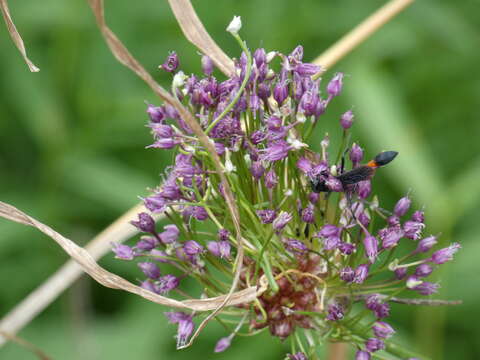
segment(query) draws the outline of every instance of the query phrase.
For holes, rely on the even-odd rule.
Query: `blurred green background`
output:
[[[352,106],[356,115],[354,138],[372,155],[384,149],[397,149],[401,154],[388,170],[375,177],[374,187],[386,208],[411,188],[416,207],[426,206],[428,233],[441,233],[444,244],[452,240],[462,243],[463,248],[453,262],[442,269],[440,298],[465,300],[460,307],[419,309],[393,305],[392,318],[398,330],[396,338],[437,359],[476,359],[480,357],[480,308],[479,263],[480,155],[478,110],[480,105],[479,50],[480,21],[478,1],[423,1],[411,6],[333,68],[346,73],[345,91],[323,118],[322,131],[329,131],[334,142],[338,140],[338,116]],[[38,74],[30,74],[2,24],[0,28],[0,200],[11,203],[83,245],[146,194],[146,188],[155,186],[169,158],[160,151],[143,149],[151,141],[147,127],[144,100],[160,103],[144,84],[113,59],[97,29],[86,1],[11,1],[11,13],[25,41],[31,59],[42,69]],[[287,348],[266,336],[236,339],[229,351],[214,356],[212,350],[217,339],[225,335],[217,324],[210,324],[190,350],[175,351],[175,326],[165,324],[164,308],[129,294],[104,288],[84,277],[19,333],[55,359],[191,359],[194,355],[206,359],[281,359]],[[384,3],[384,1],[250,0],[197,1],[193,2],[208,31],[231,57],[240,53],[235,42],[224,30],[234,14],[243,16],[242,34],[252,49],[260,46],[289,53],[297,44],[304,44],[306,59],[312,59]],[[198,51],[184,39],[165,0],[106,1],[107,21],[138,59],[167,87],[171,77],[155,69],[171,50],[177,50],[184,72],[200,72]],[[53,241],[29,228],[0,219],[0,317],[8,311],[68,259]],[[110,270],[135,281],[140,275],[135,265],[114,260],[110,254],[100,262]],[[33,354],[11,342],[0,349],[0,359],[35,359]]]

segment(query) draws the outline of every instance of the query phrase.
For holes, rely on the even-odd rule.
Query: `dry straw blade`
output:
[[[220,71],[227,75],[231,75],[234,74],[234,63],[213,40],[208,33],[197,15],[190,1],[188,0],[169,0],[170,6],[186,38],[193,44],[203,53],[208,55],[212,60]]]
[[[31,60],[27,57],[26,50],[24,43],[11,17],[9,9],[7,0],[0,0],[0,9],[2,13],[4,19],[9,33],[14,43],[20,52],[31,72],[38,72],[41,70],[36,66],[35,66]]]

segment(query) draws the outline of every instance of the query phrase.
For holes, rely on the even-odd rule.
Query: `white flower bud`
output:
[[[272,51],[268,53],[267,52],[266,59],[267,63],[270,63],[274,58],[277,54],[277,51]]]
[[[187,77],[183,72],[184,71],[180,71],[174,75],[173,82],[173,87],[176,88],[182,87],[185,83],[185,81]]]
[[[338,171],[336,165],[332,165],[330,169],[330,173],[334,176],[337,176],[338,175]]]
[[[241,20],[240,16],[234,16],[233,19],[228,26],[226,30],[226,31],[231,33],[234,34],[238,34],[238,33],[242,26]]]
[[[230,173],[236,171],[236,168],[230,160],[226,160],[225,165],[225,171],[226,173]]]
[[[417,286],[421,285],[423,282],[423,281],[419,279],[415,276],[409,276],[411,277],[407,278],[406,283],[407,288],[412,289],[416,287]]]
[[[306,117],[303,112],[297,112],[296,116],[296,120],[300,122],[301,123],[305,123],[307,119],[306,118]]]
[[[275,72],[274,70],[270,69],[267,71],[266,78],[268,80],[273,80],[271,79],[275,78],[276,73]]]
[[[236,166],[234,165],[233,164],[230,159],[230,152],[227,148],[226,151],[225,157],[226,157],[224,168],[224,172],[226,173],[230,173],[236,171]]]

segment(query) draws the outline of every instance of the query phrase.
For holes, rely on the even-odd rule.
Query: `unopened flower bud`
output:
[[[403,216],[409,210],[411,203],[411,201],[408,195],[399,200],[396,204],[394,210],[394,214],[399,217]]]
[[[416,253],[421,252],[419,253],[427,252],[437,243],[437,239],[435,236],[431,235],[431,236],[425,238],[419,241],[417,248],[415,251]]]
[[[179,62],[177,54],[175,52],[171,52],[164,63],[158,67],[168,72],[173,72],[178,68],[179,64]]]
[[[367,257],[368,258],[370,263],[373,264],[375,261],[378,254],[378,240],[373,236],[368,234],[364,239],[363,242],[365,248],[365,252]]]
[[[236,33],[237,35],[242,26],[241,17],[239,16],[234,16],[232,20],[226,29],[226,31],[231,33],[235,35]]]
[[[338,248],[343,255],[350,255],[355,251],[356,247],[354,244],[346,242],[342,242],[339,246]]]
[[[343,73],[336,73],[332,79],[328,84],[327,87],[327,91],[329,95],[334,97],[337,96],[341,93],[343,85]]]
[[[315,218],[314,207],[313,205],[309,203],[306,208],[302,210],[302,220],[307,223],[313,223],[315,222]]]
[[[265,176],[265,186],[269,189],[273,189],[278,183],[278,177],[273,169],[269,171],[268,171]]]
[[[327,224],[323,226],[321,230],[317,233],[319,237],[324,237],[339,236],[341,232],[341,229],[334,225],[328,224]]]
[[[372,329],[376,337],[385,339],[391,337],[395,332],[395,331],[388,323],[380,321],[377,321],[372,327]]]
[[[231,246],[229,242],[227,241],[210,241],[207,245],[208,250],[215,256],[222,258],[229,258],[230,256]]]
[[[257,161],[253,162],[251,167],[250,170],[255,180],[259,180],[263,175],[265,171],[265,169],[260,161]]]
[[[226,229],[220,229],[218,232],[218,239],[221,241],[228,241],[230,234],[230,232]]]
[[[172,87],[174,88],[178,88],[182,87],[185,83],[185,81],[187,78],[185,74],[181,71],[177,72],[179,73],[176,73],[173,79],[172,83]]]
[[[211,76],[213,72],[214,66],[212,59],[208,56],[207,55],[203,55],[201,59],[201,64],[203,73],[208,76]]]
[[[375,338],[369,338],[366,342],[365,344],[366,348],[369,352],[375,352],[381,350],[382,350],[385,348],[385,344],[382,340]]]
[[[420,210],[416,210],[412,215],[411,220],[422,223],[424,222],[424,212]]]
[[[343,319],[344,315],[344,314],[343,310],[341,306],[337,304],[330,304],[328,308],[328,312],[326,318],[328,320],[333,321],[337,321]]]
[[[360,199],[364,199],[368,198],[371,192],[371,184],[370,180],[366,180],[364,181],[360,181],[357,186],[358,186],[358,195]]]
[[[400,280],[406,277],[407,273],[407,268],[398,268],[394,270],[395,278],[399,280]]]
[[[288,95],[288,85],[286,81],[279,81],[275,86],[273,92],[273,97],[277,102],[279,106],[283,104],[283,102],[287,99]]]
[[[174,289],[178,287],[180,282],[178,278],[173,275],[169,274],[162,276],[156,281],[156,292],[161,294],[165,294]]]
[[[414,275],[407,277],[406,284],[407,288],[412,289],[421,284],[422,284],[423,281],[421,280],[416,276],[412,276]]]
[[[148,278],[152,279],[156,279],[161,276],[160,275],[160,271],[156,264],[151,262],[142,262],[137,264],[142,271]]]
[[[257,68],[260,68],[262,65],[267,63],[267,55],[265,49],[261,48],[259,48],[255,50],[253,57],[255,61]]]
[[[276,211],[274,210],[270,210],[266,209],[268,210],[258,210],[257,213],[260,219],[263,224],[267,224],[271,223],[275,220],[276,216]]]
[[[307,356],[302,352],[298,352],[295,354],[288,354],[288,359],[291,360],[308,360]]]
[[[430,275],[432,273],[433,269],[430,265],[426,264],[421,264],[415,269],[415,273],[414,274],[419,277],[426,277]]]
[[[341,181],[337,178],[333,176],[331,176],[326,180],[325,184],[329,189],[330,190],[334,192],[342,192],[343,190],[343,186]]]
[[[359,284],[360,284],[364,282],[368,276],[369,269],[368,265],[364,264],[362,264],[358,266],[355,271],[355,276],[353,282]]]
[[[156,233],[155,228],[155,220],[148,214],[144,212],[138,214],[138,221],[131,221],[129,222],[141,231],[148,233],[152,233],[152,234]]]
[[[422,295],[427,296],[431,295],[437,292],[439,287],[440,287],[438,283],[434,283],[426,281],[423,281],[422,283],[413,288],[413,290],[417,291],[418,293]]]
[[[361,147],[355,143],[354,142],[351,149],[349,155],[350,159],[354,165],[355,166],[357,165],[362,161],[363,157],[363,151]]]
[[[340,279],[348,283],[352,282],[354,280],[355,274],[354,270],[350,267],[348,266],[342,269],[341,270],[339,274]]]
[[[353,112],[350,110],[346,112],[341,116],[340,123],[343,129],[346,130],[350,128],[352,126],[354,117]]]
[[[225,351],[231,344],[232,336],[227,336],[229,337],[224,337],[219,340],[216,345],[213,352],[218,353]]]
[[[178,238],[180,232],[176,225],[173,224],[164,226],[164,230],[163,232],[159,234],[160,240],[165,244],[175,243]]]
[[[431,259],[432,262],[438,265],[443,264],[453,259],[453,255],[461,248],[460,244],[456,243],[453,243],[453,244],[446,248],[441,249],[433,253]]]
[[[186,254],[189,255],[196,255],[200,253],[204,250],[202,245],[201,245],[197,242],[193,240],[188,240],[190,241],[185,242],[184,247],[183,247]]]
[[[361,350],[358,350],[355,355],[355,360],[370,360],[371,358],[371,356],[369,352]]]
[[[277,231],[282,230],[293,217],[288,213],[284,211],[282,211],[275,219],[272,224],[274,229]]]
[[[112,250],[115,254],[117,259],[130,260],[134,259],[134,253],[132,248],[126,245],[118,243],[112,243]]]
[[[151,121],[154,123],[161,123],[163,122],[165,118],[165,114],[162,107],[155,107],[154,105],[150,104],[149,104],[146,111],[149,116]]]

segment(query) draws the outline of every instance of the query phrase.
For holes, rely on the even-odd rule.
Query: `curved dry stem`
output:
[[[190,1],[191,0],[168,0],[170,6],[186,38],[200,50],[204,54],[208,55],[212,60],[220,71],[229,76],[233,75],[235,70],[233,62],[213,40],[198,17]]]
[[[52,302],[77,279],[84,273],[81,267],[72,259],[71,259],[19,303],[8,313],[0,320],[0,329],[12,334],[17,333]],[[135,219],[139,212],[145,211],[143,204],[139,204],[128,211],[91,240],[84,248],[97,260],[110,251],[112,242],[122,242],[135,235],[139,231],[128,222]],[[4,344],[6,339],[0,336],[0,346]]]
[[[0,0],[0,8],[9,33],[13,41],[17,48],[20,52],[24,60],[29,68],[31,72],[38,72],[41,70],[36,66],[35,66],[27,56],[25,47],[22,39],[11,17],[9,9],[7,0]]]
[[[213,145],[203,131],[199,124],[192,115],[178,100],[163,89],[141,65],[129,52],[126,48],[110,29],[105,22],[103,0],[88,0],[96,18],[97,23],[110,49],[118,61],[129,68],[145,81],[158,96],[166,102],[175,107],[179,114],[197,136],[200,142],[206,149],[209,153],[214,163],[217,172],[220,177],[223,186],[225,198],[233,221],[236,232],[237,246],[237,254],[235,262],[235,272],[229,293],[213,312],[201,323],[187,346],[189,346],[199,332],[229,301],[237,287],[243,262],[244,252],[239,219],[238,210],[229,184],[223,171],[223,167],[219,158]]]
[[[224,295],[212,298],[187,300],[180,301],[161,296],[137,286],[122,278],[102,268],[85,249],[77,245],[71,240],[63,236],[48,226],[29,216],[13,206],[0,201],[0,216],[15,222],[34,227],[42,232],[57,242],[69,256],[73,258],[82,268],[87,273],[100,284],[113,289],[121,289],[133,293],[153,302],[166,306],[193,310],[194,311],[205,311],[217,309],[221,305],[236,305],[253,301],[259,295],[266,289],[263,287],[257,288],[253,286],[230,295]]]
[[[414,1],[415,0],[392,0],[371,15],[361,23],[349,32],[314,60],[313,63],[322,66],[322,72],[330,68],[346,55],[368,38],[391,19]],[[317,74],[316,78],[321,74]]]

